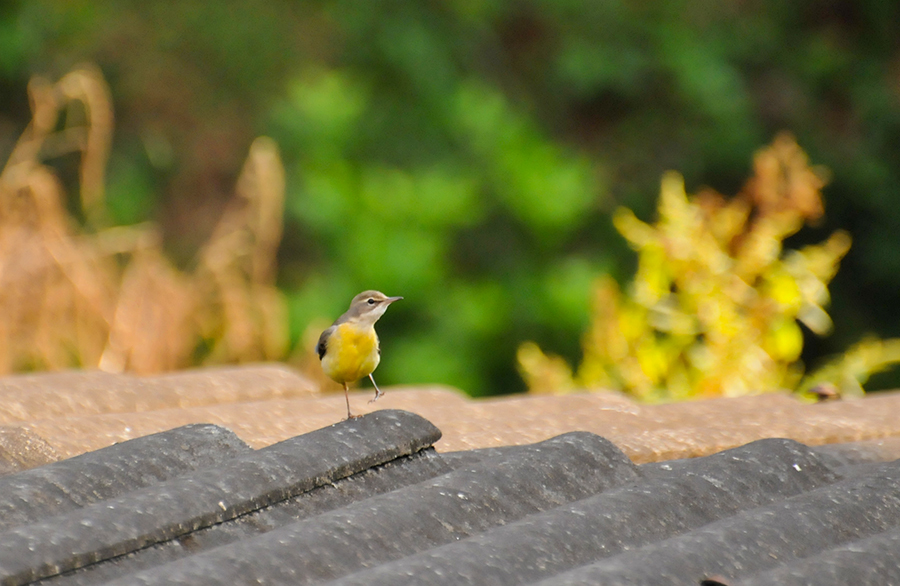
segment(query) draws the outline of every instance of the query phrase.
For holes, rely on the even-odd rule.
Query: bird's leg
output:
[[[375,382],[373,377],[371,373],[368,375],[375,388],[376,392],[375,396],[369,401],[370,404],[378,400],[385,393],[380,390]]]
[[[351,414],[350,408],[348,386],[346,382],[345,383],[344,381],[343,386],[345,393],[345,397],[347,405],[347,410],[348,420],[356,418]]]

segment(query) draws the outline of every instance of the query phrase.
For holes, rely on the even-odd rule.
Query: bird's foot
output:
[[[384,395],[384,392],[380,391],[380,389],[376,389],[376,393],[374,397],[369,401],[369,404],[373,403],[378,400],[378,399]]]

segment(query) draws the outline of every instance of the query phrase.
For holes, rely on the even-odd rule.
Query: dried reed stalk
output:
[[[284,172],[274,142],[264,138],[255,141],[237,187],[238,199],[227,211],[208,244],[201,251],[194,274],[178,272],[164,256],[158,229],[151,225],[109,227],[105,221],[104,175],[114,123],[109,90],[97,68],[83,67],[68,74],[55,84],[36,77],[28,86],[32,118],[0,174],[0,374],[24,370],[82,367],[142,373],[159,372],[193,364],[204,344],[212,348],[204,362],[232,362],[283,358],[287,348],[284,301],[274,285],[276,251],[281,238],[284,189]],[[79,203],[87,224],[82,226],[66,212],[67,193],[45,159],[71,153],[79,153]]]
[[[251,360],[269,360],[283,358],[288,350],[287,316],[283,297],[274,285],[276,273],[275,258],[282,234],[284,195],[284,172],[276,144],[270,138],[262,137],[255,140],[237,183],[238,199],[232,202],[201,252],[197,271],[198,285],[203,288],[203,297],[208,303],[201,308],[202,328],[206,338],[213,342],[207,362],[227,362]]]

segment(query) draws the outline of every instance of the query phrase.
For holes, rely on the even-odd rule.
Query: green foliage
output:
[[[517,344],[530,338],[574,361],[578,353],[578,334],[587,327],[591,275],[606,271],[622,276],[630,272],[623,242],[616,238],[606,216],[614,201],[644,218],[651,214],[659,175],[667,169],[680,169],[689,185],[715,184],[730,192],[738,187],[751,153],[779,130],[789,129],[835,176],[823,231],[845,228],[856,236],[853,248],[831,288],[837,335],[805,346],[806,360],[833,353],[870,330],[885,336],[900,335],[900,323],[892,317],[900,270],[894,244],[900,227],[900,104],[896,82],[898,4],[876,0],[851,3],[623,2],[525,1],[516,3],[324,0],[299,3],[260,0],[178,3],[31,0],[4,3],[0,12],[0,155],[7,155],[29,116],[22,89],[34,73],[57,78],[83,60],[98,63],[111,87],[117,116],[108,187],[110,210],[118,221],[160,220],[172,255],[189,260],[214,229],[252,139],[264,133],[277,138],[287,170],[287,228],[279,257],[279,283],[289,300],[294,345],[314,319],[338,316],[354,293],[373,286],[406,297],[381,324],[386,356],[379,371],[385,383],[436,381],[460,385],[473,393],[507,392],[522,388],[514,369]],[[797,235],[798,245],[823,239],[813,230]]]
[[[534,263],[534,252],[562,251],[561,242],[576,229],[587,207],[601,194],[589,161],[551,142],[498,92],[476,83],[462,83],[454,98],[441,103],[441,133],[457,141],[461,148],[431,153],[404,167],[393,165],[379,150],[382,138],[365,133],[369,119],[382,117],[370,83],[345,71],[309,71],[277,108],[273,123],[278,141],[289,149],[296,162],[289,179],[288,211],[310,248],[327,249],[331,262],[326,273],[313,268],[296,288],[292,315],[297,332],[322,312],[321,302],[305,306],[313,296],[331,300],[328,315],[337,314],[359,287],[378,287],[407,298],[381,326],[387,332],[407,314],[414,316],[396,328],[404,334],[392,343],[386,334],[386,352],[380,371],[384,380],[453,383],[476,393],[488,393],[484,372],[509,372],[510,348],[502,338],[524,314],[565,313],[584,303],[589,280],[568,278],[567,261],[550,254]],[[490,242],[491,250],[469,249],[477,256],[498,254],[508,270],[507,274],[487,274],[462,265],[456,251],[461,240],[482,238],[499,216],[515,224],[521,249],[506,241]],[[582,287],[551,295],[537,294],[519,299],[522,304],[515,312],[504,307],[504,291],[559,282],[559,273],[565,274],[563,283]],[[590,261],[576,261],[585,274]]]
[[[112,165],[114,172],[107,177],[107,207],[111,217],[115,224],[120,225],[136,224],[151,218],[157,203],[157,190],[158,186],[153,183],[153,173],[147,172],[147,165],[140,164],[146,161],[145,157],[135,156],[120,159],[118,154],[113,154],[114,161]]]

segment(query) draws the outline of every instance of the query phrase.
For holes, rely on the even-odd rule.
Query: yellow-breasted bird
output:
[[[375,387],[376,394],[370,403],[375,401],[383,395],[372,377],[372,373],[380,362],[380,352],[379,341],[373,325],[384,313],[389,305],[403,297],[388,297],[379,291],[369,290],[356,295],[352,300],[349,309],[321,334],[316,348],[323,370],[328,377],[343,385],[347,406],[348,419],[353,418],[350,411],[348,388],[348,384],[368,376]]]

